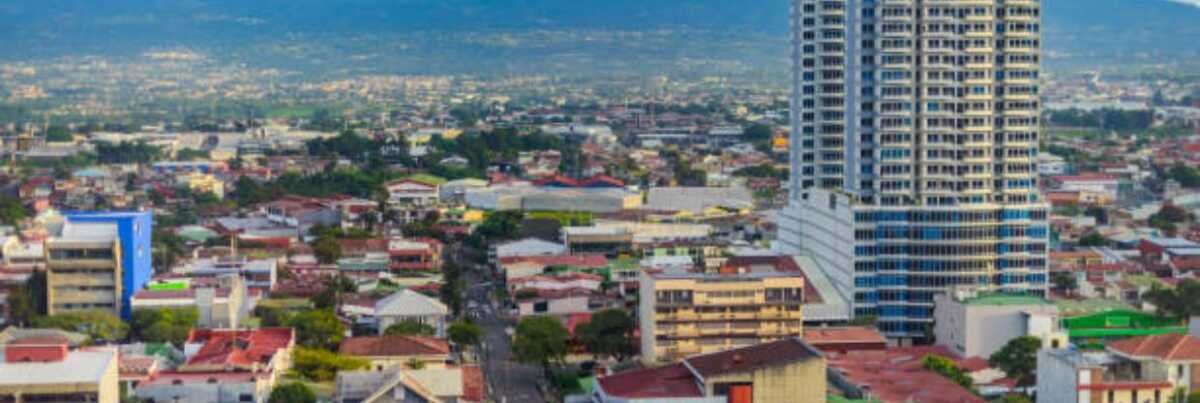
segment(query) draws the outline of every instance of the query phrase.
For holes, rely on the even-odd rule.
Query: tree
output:
[[[318,261],[322,264],[335,264],[342,256],[342,252],[341,247],[337,240],[331,237],[321,237],[314,242],[312,246],[313,251]]]
[[[1085,235],[1079,239],[1078,244],[1079,246],[1088,247],[1101,247],[1105,245],[1108,241],[1102,235],[1096,232],[1090,232]]]
[[[140,309],[133,312],[131,329],[133,336],[139,340],[151,342],[168,342],[178,346],[183,345],[191,328],[195,326],[199,316],[198,310],[194,307],[186,308]]]
[[[590,352],[602,357],[612,357],[619,361],[625,360],[634,353],[633,334],[635,327],[634,321],[627,312],[617,309],[606,309],[593,314],[590,321],[579,326],[577,333],[580,339]]]
[[[957,366],[953,361],[947,358],[932,354],[925,356],[922,360],[922,367],[939,374],[949,379],[960,386],[969,390],[973,390],[974,383],[972,378],[962,369]]]
[[[22,287],[10,290],[7,301],[9,308],[9,323],[20,325],[29,325],[37,317],[47,312],[46,301],[46,275],[44,271],[34,271]]]
[[[1029,386],[1035,383],[1034,373],[1036,369],[1037,353],[1043,344],[1039,338],[1031,336],[1023,336],[1011,340],[1003,347],[989,357],[989,364],[1005,372],[1006,376],[1017,381],[1017,386]]]
[[[535,316],[523,320],[519,323],[515,332],[514,340],[511,347],[517,361],[522,363],[538,365],[542,367],[544,375],[549,379],[551,372],[551,365],[562,361],[567,352],[568,332],[557,319],[546,316]]]
[[[114,342],[124,339],[128,333],[129,329],[128,325],[119,318],[107,311],[97,310],[90,310],[86,311],[73,312],[35,318],[32,322],[33,327],[54,328],[87,334],[94,341]]]
[[[315,309],[302,312],[292,317],[288,322],[288,326],[294,328],[297,336],[298,344],[311,348],[335,349],[343,339],[345,332],[344,326],[332,310]]]
[[[295,374],[307,380],[317,382],[324,382],[333,380],[339,371],[348,371],[366,368],[371,364],[368,360],[352,357],[348,357],[326,350],[301,347],[294,348],[292,357],[293,361],[292,368]]]
[[[1172,204],[1166,204],[1161,207],[1159,211],[1150,217],[1148,221],[1150,226],[1166,233],[1170,236],[1174,236],[1178,225],[1191,221],[1192,217],[1190,212]]]
[[[770,141],[773,135],[773,131],[770,126],[761,124],[754,124],[745,129],[744,136],[745,140],[752,143],[763,142]]]
[[[1060,291],[1068,293],[1072,292],[1078,288],[1077,278],[1072,273],[1066,272],[1054,272],[1051,277],[1051,281],[1054,285],[1054,287]]]
[[[341,303],[343,294],[354,293],[357,291],[357,284],[347,276],[339,275],[328,280],[324,289],[312,297],[312,302],[315,308],[333,310],[337,308]]]
[[[473,346],[477,345],[482,341],[484,334],[482,327],[472,322],[459,320],[453,323],[447,330],[448,336],[450,341],[461,347],[466,346]]]
[[[431,336],[435,335],[436,331],[432,326],[414,321],[402,321],[386,328],[384,332],[385,335],[405,336]]]
[[[201,150],[189,148],[185,148],[176,152],[176,161],[183,161],[206,160],[211,159],[211,152],[207,150]]]
[[[317,399],[315,393],[308,387],[304,384],[299,382],[290,382],[290,383],[279,385],[274,388],[269,396],[268,403],[316,403]]]
[[[27,216],[27,212],[20,200],[14,197],[0,196],[0,224],[17,227]]]
[[[49,127],[46,133],[46,141],[53,143],[61,143],[70,142],[74,140],[72,133],[67,127],[55,125]]]
[[[1160,315],[1181,318],[1187,318],[1200,315],[1200,281],[1192,279],[1185,279],[1172,288],[1167,288],[1156,285],[1144,295],[1144,299],[1154,305]]]

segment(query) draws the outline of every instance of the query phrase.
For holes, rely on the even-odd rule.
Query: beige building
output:
[[[989,357],[1011,340],[1023,336],[1033,336],[1041,339],[1045,348],[1065,348],[1068,343],[1067,334],[1058,327],[1059,317],[1057,307],[1043,298],[1025,295],[997,294],[984,294],[962,291],[935,296],[934,333],[937,344],[945,346],[960,357]]]
[[[65,344],[39,344],[38,339],[19,340],[4,346],[5,359],[0,364],[0,401],[20,403],[25,402],[84,402],[119,403],[118,368],[118,359],[116,350],[103,349],[70,351]]]
[[[122,281],[121,250],[116,224],[98,223],[63,223],[59,236],[49,238],[45,244],[47,275],[47,313],[51,315],[69,312],[92,310],[108,311],[120,316],[122,299]]]
[[[825,402],[827,397],[826,362],[822,354],[799,338],[789,338],[772,342],[723,352],[688,357],[678,363],[658,368],[635,370],[599,378],[590,401],[602,403],[668,402],[693,403],[763,403],[786,402]]]
[[[747,268],[719,273],[702,273],[673,271],[643,272],[640,281],[640,303],[639,310],[642,357],[647,362],[671,362],[690,355],[712,353],[802,335],[802,306],[805,283],[802,274],[763,269]]]

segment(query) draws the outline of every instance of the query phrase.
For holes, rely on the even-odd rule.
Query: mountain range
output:
[[[305,56],[274,54],[279,57],[339,57],[337,48],[355,54],[371,48],[387,49],[401,41],[411,41],[409,57],[445,58],[436,53],[458,56],[492,52],[496,46],[513,46],[485,37],[494,34],[521,35],[543,32],[595,32],[652,33],[657,52],[646,53],[635,45],[632,57],[671,57],[740,60],[752,64],[778,65],[786,61],[788,0],[245,0],[8,0],[0,5],[0,60],[19,60],[75,55],[130,56],[152,49],[187,48],[224,57],[273,56],[271,51],[264,52],[264,43],[273,49],[300,44],[324,48],[319,52],[303,52]],[[1069,63],[1151,62],[1200,57],[1195,38],[1200,38],[1200,0],[1045,0],[1043,6],[1045,40],[1051,61]],[[591,52],[587,38],[556,43],[546,54],[530,53],[531,58]],[[661,52],[661,47],[697,38],[697,32],[703,40],[716,41],[699,47],[681,46],[680,52]],[[621,54],[621,43],[606,43],[604,58]],[[437,45],[438,37],[448,41]],[[553,37],[540,35],[538,41]]]

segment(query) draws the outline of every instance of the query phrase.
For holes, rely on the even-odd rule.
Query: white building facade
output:
[[[1037,162],[1039,127],[1040,2],[1036,0],[931,0],[922,2],[879,0],[792,0],[793,64],[790,206],[780,214],[778,249],[785,253],[811,256],[837,287],[853,297],[854,316],[876,316],[881,330],[891,338],[919,338],[927,335],[933,321],[933,296],[957,285],[1043,296],[1046,286],[1047,204],[1039,198]]]

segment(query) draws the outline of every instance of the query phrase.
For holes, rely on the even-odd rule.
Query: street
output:
[[[511,360],[512,356],[510,348],[511,340],[510,336],[505,330],[511,325],[502,315],[499,308],[491,303],[490,294],[494,283],[484,278],[485,267],[463,258],[466,250],[462,245],[456,244],[448,248],[448,259],[464,268],[463,273],[466,314],[484,329],[485,333],[480,347],[481,363],[493,402],[508,403],[545,402],[538,388],[538,382],[542,379],[541,370],[535,366],[524,365]]]
[[[468,288],[469,300],[478,305],[476,321],[485,331],[482,359],[482,365],[486,375],[486,380],[492,388],[491,393],[493,401],[513,403],[522,402],[540,402],[544,401],[536,385],[541,378],[541,371],[536,367],[517,363],[511,360],[510,338],[506,331],[508,324],[491,304],[488,297],[491,288],[483,286],[475,271],[467,271],[468,284],[475,285]]]

